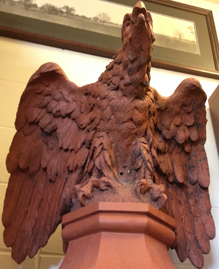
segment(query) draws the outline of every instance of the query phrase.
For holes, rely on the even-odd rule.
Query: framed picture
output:
[[[111,58],[121,46],[121,27],[124,15],[131,12],[137,0],[65,0],[61,1],[55,0],[0,0],[0,35],[42,44],[96,55]],[[152,66],[165,69],[218,79],[219,77],[219,46],[212,11],[191,6],[168,0],[148,0],[143,2],[152,15],[154,27],[155,37],[154,47],[152,57]]]

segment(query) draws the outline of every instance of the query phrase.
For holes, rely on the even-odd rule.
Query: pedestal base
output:
[[[146,268],[155,269],[173,269],[175,268],[168,254],[167,247],[175,240],[175,235],[172,229],[175,228],[175,220],[147,204],[137,203],[125,203],[99,202],[77,210],[64,216],[62,223],[64,227],[62,233],[66,254],[65,258],[60,269],[121,269],[142,269]]]

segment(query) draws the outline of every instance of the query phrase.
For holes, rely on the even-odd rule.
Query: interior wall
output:
[[[0,37],[0,98],[1,102],[0,113],[0,194],[0,215],[2,210],[4,197],[9,175],[6,170],[5,165],[5,161],[11,141],[15,131],[14,126],[14,122],[19,101],[20,96],[31,75],[44,63],[50,61],[58,63],[63,69],[69,78],[71,80],[80,86],[93,82],[95,82],[105,67],[111,61],[108,59],[79,53],[30,43],[12,39]],[[16,269],[54,269],[58,268],[64,255],[62,251],[61,231],[60,227],[50,239],[46,247],[40,250],[37,256],[33,259],[26,259],[25,262],[18,266],[10,257],[10,249],[6,248],[3,242],[3,228],[0,222],[0,254],[1,268]],[[219,229],[219,201],[218,197],[219,183],[218,176],[219,172],[218,155],[208,107],[207,108],[207,141],[205,146],[207,153],[211,178],[210,193],[212,205],[212,212],[216,224],[216,228]],[[165,96],[171,95],[177,86],[184,78],[191,77],[191,75],[178,73],[160,69],[152,68],[151,75],[152,75],[151,86],[157,89],[159,93]],[[218,254],[219,244],[219,239],[217,236],[211,243],[211,252],[205,258],[205,268],[212,269],[219,268],[219,258]],[[202,0],[195,0],[191,1],[185,0],[177,2],[182,2],[213,10],[217,30],[219,34],[219,6]],[[196,77],[201,83],[209,98],[217,86],[219,81],[202,77]],[[194,267],[187,261],[181,265],[174,252],[170,251],[171,257],[176,267],[190,269]]]

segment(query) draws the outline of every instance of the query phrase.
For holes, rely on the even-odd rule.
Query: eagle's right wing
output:
[[[4,239],[5,243],[8,247],[12,247],[12,255],[13,259],[20,263],[28,256],[32,257],[37,253],[38,249],[46,244],[49,237],[55,230],[61,220],[62,215],[70,209],[74,195],[74,186],[82,177],[81,171],[86,162],[89,150],[89,142],[94,134],[93,132],[87,132],[87,126],[92,123],[99,122],[95,119],[97,113],[92,111],[93,107],[92,101],[86,102],[89,97],[86,86],[83,91],[73,83],[69,81],[60,67],[53,63],[47,63],[40,67],[38,71],[31,77],[23,94],[19,106],[15,125],[17,130],[12,143],[7,159],[7,170],[11,173],[5,199],[2,220],[5,228],[4,235]]]

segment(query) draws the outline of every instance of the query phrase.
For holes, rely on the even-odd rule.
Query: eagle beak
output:
[[[139,1],[134,7],[133,9],[132,16],[133,19],[137,19],[137,18],[139,15],[140,14],[144,15],[145,20],[146,20],[147,14],[146,8],[143,2]]]

